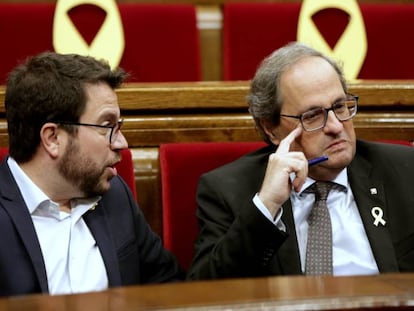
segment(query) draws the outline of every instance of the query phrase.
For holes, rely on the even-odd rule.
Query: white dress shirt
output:
[[[369,242],[352,192],[348,181],[347,170],[345,169],[332,181],[345,187],[341,189],[335,187],[330,191],[327,200],[327,205],[331,217],[332,229],[333,255],[333,275],[358,275],[379,274],[378,268]],[[292,205],[293,213],[299,249],[302,271],[305,269],[306,251],[308,224],[307,219],[315,200],[315,194],[303,192],[316,181],[308,177],[300,192],[292,191],[290,197]],[[281,220],[282,210],[273,221],[270,213],[257,195],[253,200],[255,204],[268,219],[273,222],[282,230],[284,226]]]
[[[82,217],[88,210],[95,207],[100,198],[71,200],[71,213],[60,211],[59,205],[48,198],[41,189],[37,187],[13,159],[9,157],[7,162],[14,177],[19,187],[32,219],[37,234],[45,264],[50,294],[64,294],[103,290],[108,288],[108,280],[102,256],[90,231]]]

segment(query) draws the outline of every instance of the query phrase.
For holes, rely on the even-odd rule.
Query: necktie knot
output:
[[[316,201],[326,201],[329,192],[332,188],[334,183],[330,182],[325,182],[319,181],[313,184],[316,199],[315,197]]]

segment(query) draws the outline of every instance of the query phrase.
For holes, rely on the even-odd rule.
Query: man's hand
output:
[[[269,158],[264,180],[261,189],[259,193],[259,197],[263,203],[269,210],[273,217],[274,217],[279,210],[281,206],[289,197],[293,185],[294,191],[299,191],[304,183],[308,173],[308,167],[307,160],[302,152],[290,152],[290,147],[296,138],[302,133],[302,127],[297,127],[281,141],[276,152],[270,155]],[[292,184],[290,177],[290,173],[294,173],[296,177],[294,179]]]

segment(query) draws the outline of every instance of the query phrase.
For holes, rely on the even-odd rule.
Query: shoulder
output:
[[[251,192],[255,193],[262,181],[265,173],[269,156],[275,150],[275,146],[267,146],[247,154],[233,161],[205,173],[201,175],[198,181],[198,189],[200,193],[209,192],[223,192],[236,197],[251,196]]]
[[[275,146],[266,146],[246,154],[235,160],[220,166],[203,174],[202,177],[219,177],[224,175],[227,178],[231,176],[238,176],[248,174],[261,168],[265,169],[267,165],[269,155],[275,151]]]
[[[410,156],[411,158],[414,154],[414,147],[409,145],[408,143],[402,142],[397,142],[393,143],[389,142],[376,142],[360,140],[357,140],[356,146],[356,150],[357,154],[376,157],[383,157],[390,156],[405,157]]]
[[[110,184],[110,188],[102,197],[102,202],[110,209],[114,207],[116,209],[120,209],[124,207],[133,207],[136,203],[134,197],[128,186],[122,178],[117,176],[111,180]]]
[[[355,167],[368,166],[372,167],[376,170],[383,172],[387,170],[396,171],[406,174],[414,173],[414,148],[406,145],[380,142],[371,142],[359,140],[357,141],[355,158],[352,164]]]

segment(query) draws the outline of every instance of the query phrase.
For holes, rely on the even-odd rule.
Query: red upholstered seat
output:
[[[201,80],[201,69],[199,41],[196,19],[195,7],[188,4],[146,4],[120,3],[118,5],[124,29],[125,43],[125,50],[119,65],[131,73],[130,82],[156,82],[197,81]],[[0,84],[5,84],[7,73],[28,56],[36,54],[46,50],[53,51],[53,22],[55,7],[55,3],[0,3],[0,36],[3,43],[2,47],[0,67]],[[91,5],[81,5],[70,10],[70,16],[85,40],[90,43],[105,17],[105,12],[98,7]]]
[[[261,60],[273,51],[291,41],[296,41],[298,19],[302,3],[285,3],[281,2],[261,3],[255,3],[225,3],[223,9],[223,74],[224,80],[247,80],[252,78]],[[414,79],[414,42],[410,37],[410,31],[414,26],[414,4],[404,3],[361,3],[360,7],[365,24],[368,46],[367,55],[358,76],[361,79]],[[332,10],[327,10],[318,13],[314,17],[315,22],[331,47],[335,44],[335,39],[338,35],[338,28],[344,27],[343,23],[337,23],[343,16]],[[349,46],[349,49],[358,49],[358,46]]]
[[[200,143],[181,143],[161,144],[159,150],[162,193],[163,219],[163,239],[165,247],[171,251],[177,256],[181,265],[185,270],[189,267],[194,253],[193,244],[198,231],[197,220],[195,215],[196,207],[195,197],[198,180],[200,175],[224,164],[232,161],[246,153],[265,145],[263,142],[202,142]]]
[[[8,154],[8,148],[6,147],[0,147],[0,161],[2,161],[4,157],[6,157]]]
[[[136,201],[137,199],[137,193],[135,183],[135,178],[134,165],[131,150],[129,149],[124,149],[120,151],[122,158],[121,162],[116,165],[117,171],[118,171],[118,175],[121,176],[126,183],[129,187],[133,194],[135,198]]]
[[[118,4],[124,25],[126,48],[120,66],[132,72],[133,81],[148,82],[201,81],[201,67],[198,32],[195,7],[191,5],[175,4]]]
[[[131,151],[130,149],[125,149],[121,151],[122,159],[122,161],[116,166],[118,173],[125,181],[131,190],[136,200],[137,198],[135,183],[134,168]],[[2,161],[4,157],[8,155],[8,148],[6,147],[0,147],[0,161]]]
[[[53,17],[55,5],[51,3],[28,4],[0,3],[0,37],[2,41],[0,67],[0,84],[5,84],[7,75],[16,65],[24,60],[27,56],[37,54],[46,50],[53,51],[52,35],[53,23]]]

